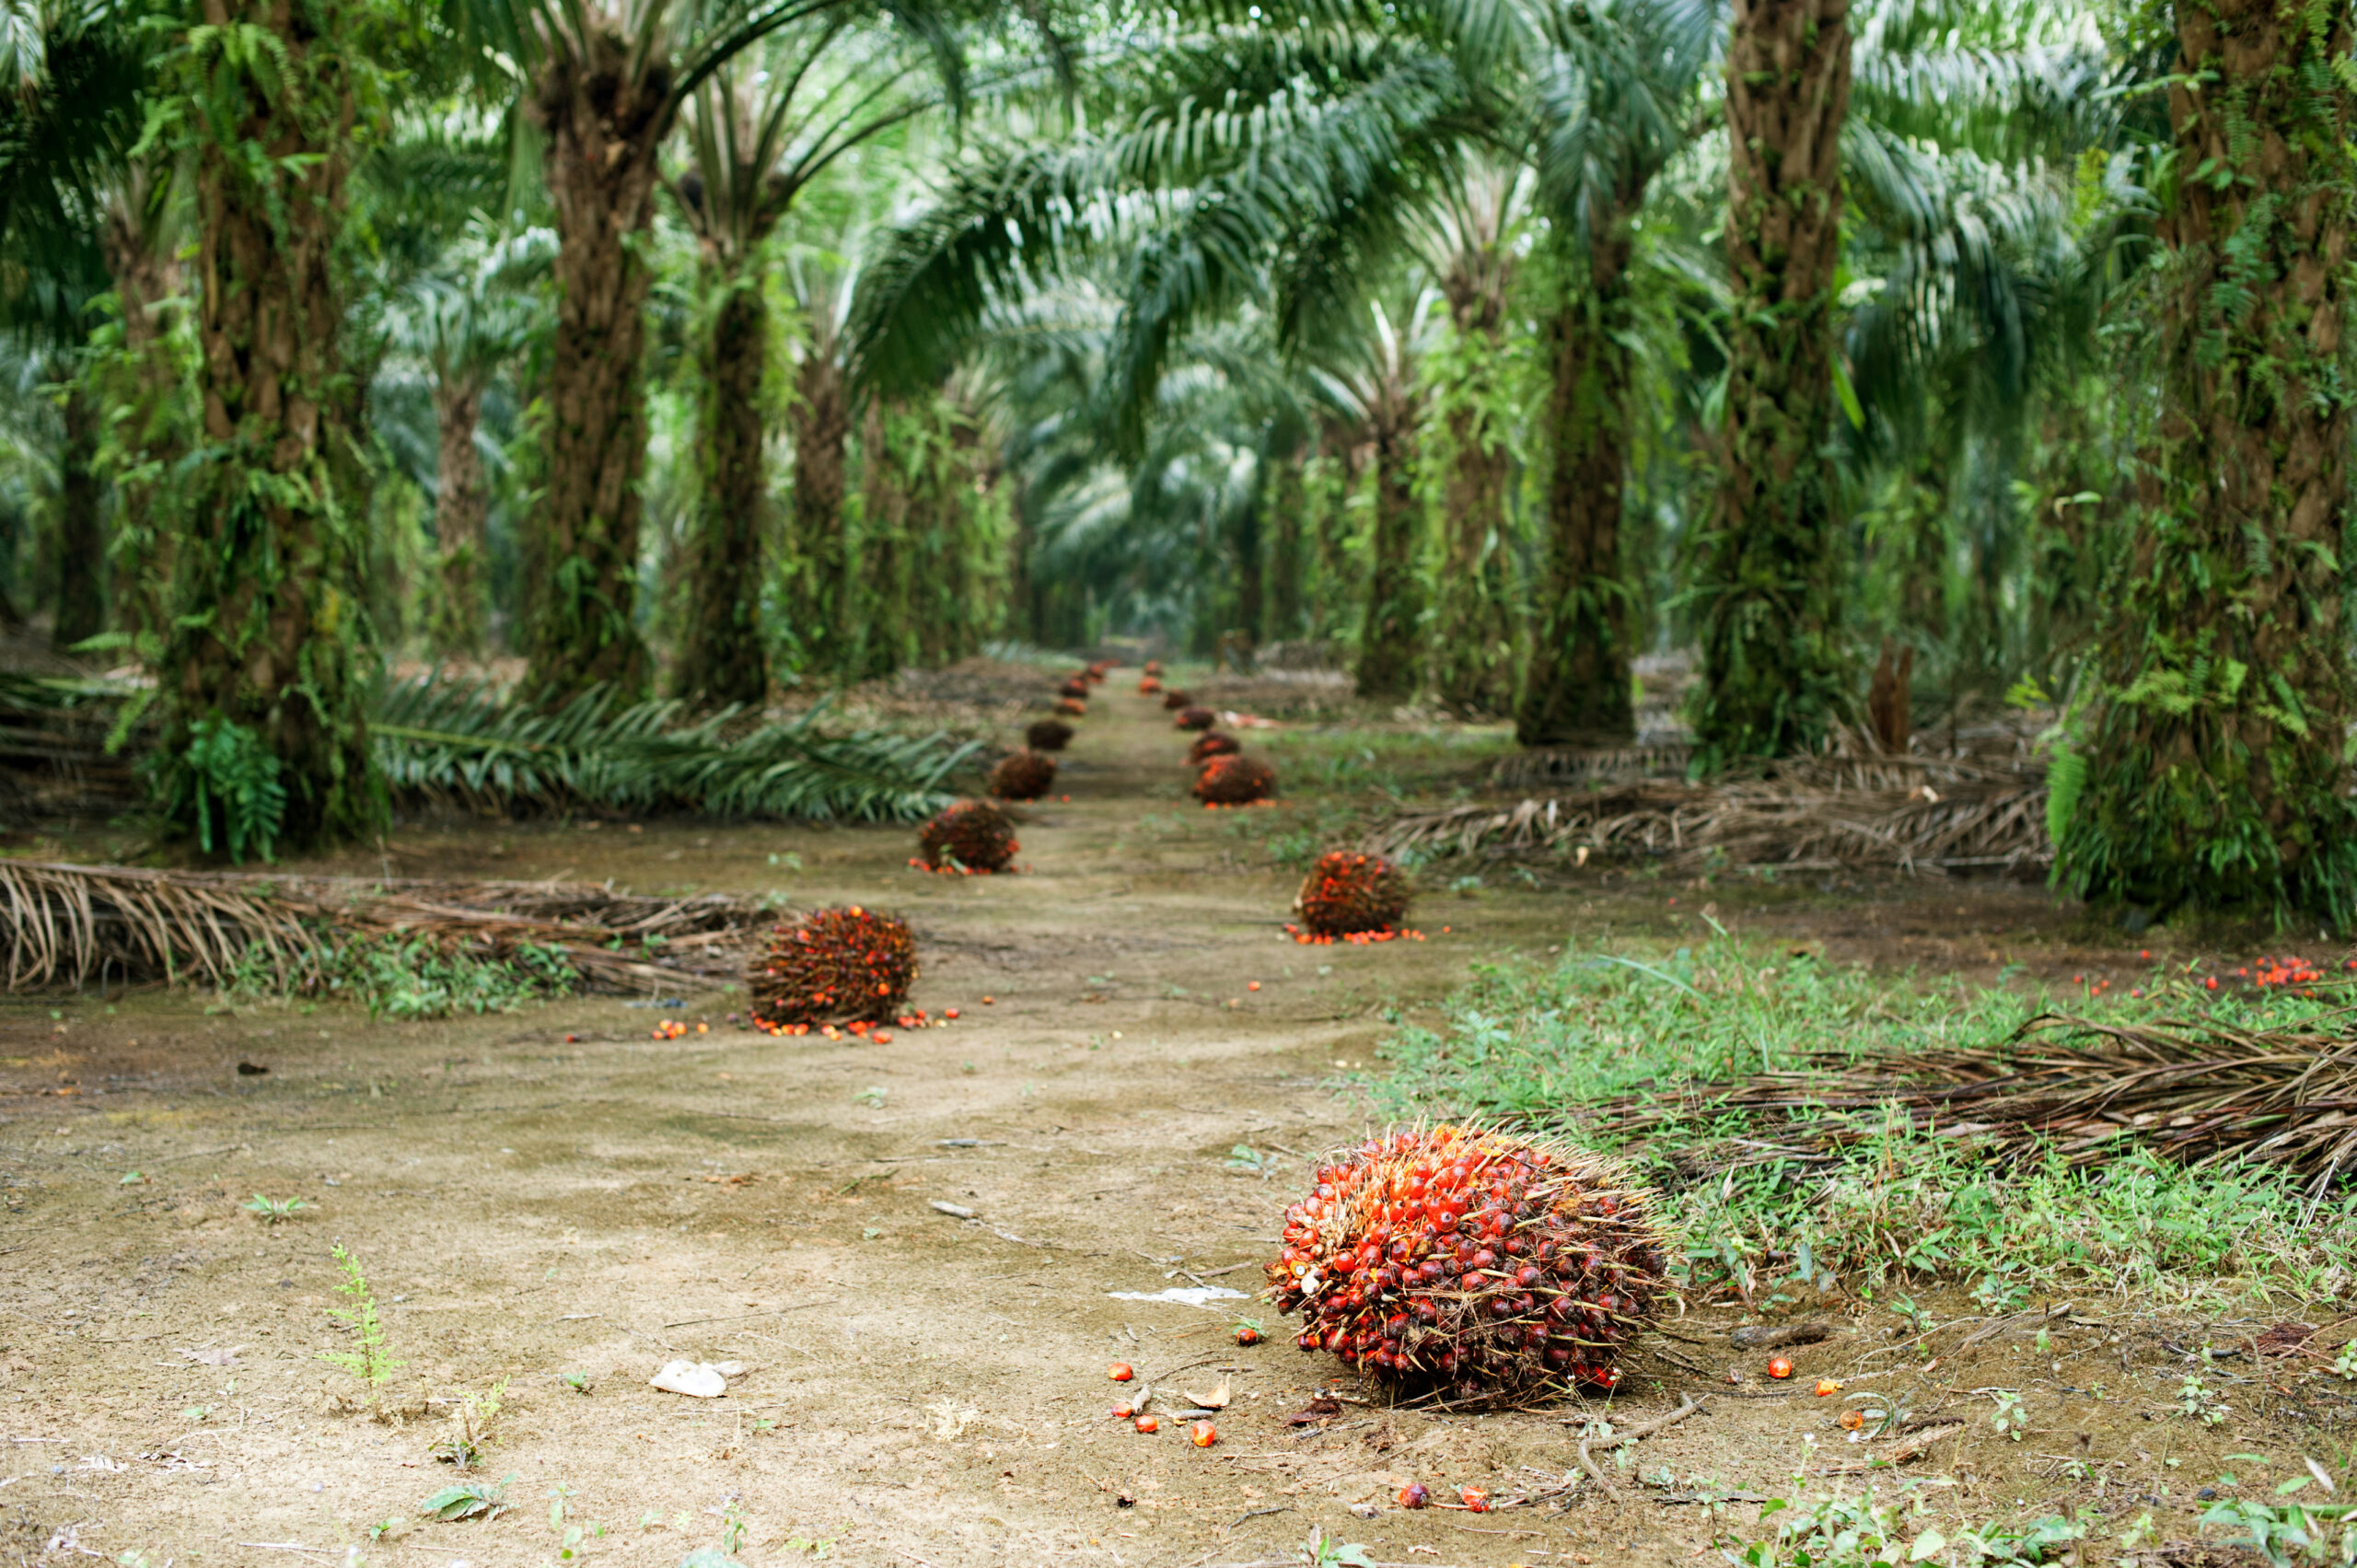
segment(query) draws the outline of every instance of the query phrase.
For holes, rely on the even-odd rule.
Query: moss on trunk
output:
[[[767,652],[760,622],[767,504],[762,388],[770,352],[771,320],[757,273],[723,281],[726,296],[713,315],[705,348],[705,371],[701,424],[702,490],[689,543],[688,601],[674,686],[681,695],[706,703],[758,705],[767,701],[769,679]]]
[[[1841,209],[1840,144],[1852,73],[1847,0],[1734,0],[1727,69],[1729,205],[1724,240],[1732,275],[1721,488],[1702,553],[1701,608],[1703,686],[1694,721],[1705,765],[1746,756],[1782,754],[1813,746],[1852,700],[1840,629],[1840,504],[1827,447],[1835,414],[1833,318]]]
[[[2060,876],[2085,897],[2150,909],[2255,907],[2284,919],[2296,911],[2347,926],[2357,915],[2357,809],[2348,787],[2357,687],[2344,609],[2352,374],[2345,319],[2357,184],[2346,152],[2352,126],[2349,94],[2335,72],[2353,44],[2348,0],[2296,7],[2275,0],[2179,0],[2174,14],[2183,63],[2169,89],[2177,172],[2159,226],[2163,405],[2154,442],[2140,461],[2140,522],[2098,645],[2096,694],[2077,754],[2056,770]]]

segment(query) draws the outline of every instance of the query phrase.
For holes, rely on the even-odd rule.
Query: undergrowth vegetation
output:
[[[303,967],[292,976],[284,975],[262,947],[251,948],[221,993],[226,1002],[247,1005],[286,999],[291,995],[348,1001],[365,1007],[371,1018],[408,1019],[513,1011],[536,999],[571,993],[580,979],[563,948],[519,942],[504,957],[474,952],[422,935],[367,935],[322,931],[319,944],[306,954]]]
[[[1896,978],[1724,938],[1644,958],[1571,951],[1550,964],[1518,958],[1476,966],[1472,981],[1450,998],[1439,1028],[1405,1025],[1385,1050],[1397,1070],[1375,1088],[1392,1112],[1482,1116],[1557,1127],[1631,1160],[1663,1192],[1664,1212],[1683,1242],[1689,1289],[1733,1292],[1758,1307],[1837,1289],[1882,1296],[1936,1283],[1969,1287],[1985,1310],[2012,1310],[2040,1292],[2077,1290],[2221,1302],[2278,1294],[2312,1299],[2345,1293],[2357,1272],[2357,1196],[2238,1159],[2183,1167],[2125,1140],[2106,1163],[2073,1167],[2056,1153],[2000,1158],[1892,1105],[1865,1134],[1815,1159],[1738,1158],[1742,1140],[1767,1135],[1755,1112],[1713,1100],[1713,1089],[1752,1074],[1829,1070],[1873,1054],[1997,1046],[2030,1017],[2057,1008],[2045,993]],[[2205,995],[2163,986],[2161,996],[2076,1003],[2078,1012],[2124,1019],[2198,1007],[2244,1028],[2287,1028],[2316,1018],[2327,1004],[2288,993]],[[1608,1109],[1632,1100],[1689,1102],[1690,1112],[1630,1138],[1613,1134]]]

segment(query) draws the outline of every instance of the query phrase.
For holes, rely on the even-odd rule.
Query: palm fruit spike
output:
[[[1190,730],[1208,730],[1216,721],[1216,714],[1212,709],[1197,706],[1189,706],[1181,711],[1174,722],[1177,728]]]
[[[1036,751],[1026,749],[1010,753],[997,763],[989,776],[986,787],[991,796],[1006,800],[1034,800],[1045,796],[1053,785],[1057,769],[1055,759]]]
[[[1075,733],[1073,727],[1058,719],[1044,719],[1029,725],[1026,731],[1026,745],[1031,749],[1044,752],[1060,751],[1069,744]]]
[[[1181,689],[1170,688],[1164,691],[1162,705],[1166,710],[1176,711],[1192,705],[1193,700],[1190,693]]]
[[[1304,1314],[1301,1350],[1327,1350],[1376,1380],[1453,1390],[1458,1397],[1522,1392],[1549,1384],[1610,1387],[1620,1379],[1614,1358],[1650,1320],[1665,1279],[1665,1241],[1649,1214],[1653,1199],[1611,1161],[1553,1141],[1520,1138],[1488,1129],[1446,1126],[1396,1132],[1341,1152],[1314,1170],[1315,1192],[1286,1211],[1281,1256],[1268,1266],[1270,1294],[1281,1310]]]
[[[1140,680],[1136,689],[1140,695],[1150,696],[1160,692],[1163,689],[1162,683],[1158,678],[1149,675]]]
[[[1240,754],[1213,757],[1203,768],[1190,792],[1207,806],[1243,806],[1271,798],[1275,789],[1275,776],[1269,765],[1257,759]]]
[[[955,803],[929,820],[920,833],[920,848],[928,867],[938,870],[951,865],[978,873],[994,873],[1006,867],[1019,849],[1013,823],[998,807],[987,801],[970,800]]]
[[[1215,729],[1205,732],[1191,744],[1187,753],[1187,761],[1199,765],[1216,756],[1236,754],[1241,750],[1240,744],[1232,735]]]
[[[1055,712],[1065,716],[1079,717],[1086,716],[1087,709],[1086,702],[1082,699],[1069,698],[1059,698],[1055,704]]]
[[[919,971],[913,941],[906,923],[897,917],[852,906],[814,911],[795,925],[777,925],[748,972],[755,1020],[773,1025],[891,1020],[906,1011],[906,997]]]
[[[1085,679],[1076,678],[1064,681],[1060,688],[1059,695],[1065,698],[1085,700],[1088,694],[1088,683]]]
[[[1381,855],[1338,849],[1322,856],[1302,884],[1294,907],[1303,927],[1314,935],[1334,936],[1397,928],[1405,913],[1411,892],[1410,879],[1398,866]]]

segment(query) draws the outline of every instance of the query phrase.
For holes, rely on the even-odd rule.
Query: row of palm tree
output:
[[[382,807],[364,741],[369,563],[386,528],[362,453],[389,363],[417,366],[434,411],[437,642],[482,645],[487,497],[513,486],[532,567],[515,632],[536,703],[648,684],[656,627],[679,691],[714,705],[765,697],[772,660],[852,678],[958,651],[957,610],[1004,574],[1018,631],[1067,640],[1156,619],[1338,642],[1364,696],[1506,714],[1528,745],[1612,745],[1634,733],[1633,658],[1669,639],[1695,648],[1698,766],[1809,749],[1857,710],[1868,621],[1936,646],[1950,683],[2061,692],[2056,820],[2066,875],[2084,891],[2157,907],[2217,897],[2350,914],[2357,886],[2340,745],[2351,676],[2336,611],[2348,433],[2338,398],[2345,169],[2283,149],[2335,145],[2346,121],[2348,6],[2180,0],[2162,25],[2091,0],[1329,0],[1118,11],[824,0],[470,0],[429,19],[383,0],[248,0],[199,16],[107,0],[6,0],[22,10],[0,200],[17,327],[79,355],[61,401],[59,536],[88,537],[106,482],[159,672],[167,797],[201,801],[226,767],[285,790],[289,843],[362,830]],[[487,397],[528,437],[529,472],[505,480],[477,466]],[[669,579],[642,605],[651,495],[678,538]],[[857,257],[809,242],[811,208],[866,220]],[[106,594],[60,579],[58,625],[86,632]],[[434,149],[465,144],[471,175],[437,180]]]

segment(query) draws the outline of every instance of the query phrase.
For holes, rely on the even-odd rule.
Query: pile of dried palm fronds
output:
[[[1673,868],[1714,865],[1799,870],[1873,865],[1906,870],[2044,867],[2053,857],[2045,820],[2046,786],[2042,763],[2025,759],[2010,765],[1918,756],[1849,758],[1827,756],[1778,764],[1772,774],[1705,783],[1654,779],[1575,793],[1529,797],[1511,806],[1476,804],[1398,813],[1374,833],[1368,846],[1388,856],[1562,854],[1579,850],[1668,859]]]
[[[672,899],[620,894],[596,884],[403,880],[168,871],[0,859],[0,939],[7,990],[100,981],[163,981],[218,986],[262,979],[282,993],[317,989],[326,956],[338,943],[360,937],[428,942],[440,953],[503,960],[527,947],[561,953],[581,984],[591,989],[650,992],[692,979],[717,981],[737,978],[744,948],[768,914],[764,904],[716,895]]]
[[[2049,1149],[2073,1166],[2099,1166],[2133,1142],[2193,1165],[2235,1158],[2279,1167],[2307,1179],[2316,1191],[2357,1170],[2357,1009],[2349,1007],[2297,1029],[2247,1031],[2212,1021],[2174,1020],[2130,1027],[2050,1014],[2031,1020],[2000,1047],[1897,1054],[1863,1062],[1831,1058],[1817,1069],[1757,1074],[1731,1087],[1701,1086],[1683,1098],[1649,1090],[1606,1104],[1582,1123],[1624,1136],[1655,1137],[1670,1126],[1714,1122],[1729,1112],[1747,1113],[1753,1125],[1741,1137],[1698,1145],[1689,1157],[1714,1175],[1735,1167],[1788,1161],[1803,1167],[1826,1162],[1883,1132],[1895,1107],[1925,1133],[1977,1142],[2000,1154]]]

